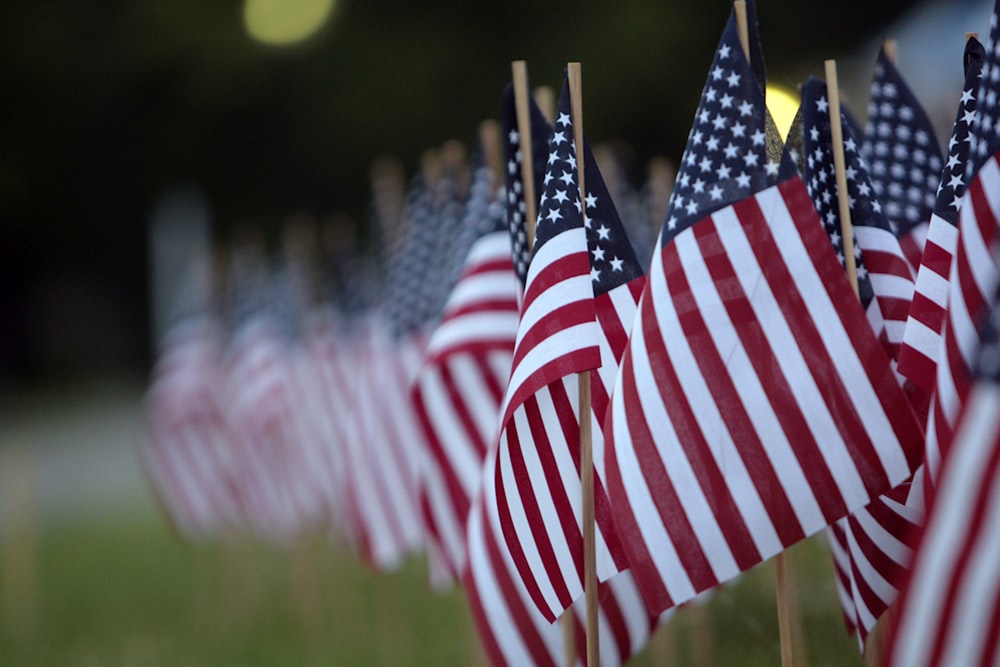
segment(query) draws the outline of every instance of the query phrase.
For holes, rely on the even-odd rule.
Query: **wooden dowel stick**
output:
[[[535,231],[537,208],[537,197],[535,189],[533,157],[527,69],[526,62],[522,60],[512,62],[513,83],[515,98],[515,104],[521,156],[521,169],[526,210],[526,221],[527,243],[529,251],[533,245]]]
[[[888,60],[895,65],[896,62],[896,48],[897,44],[895,39],[888,38],[883,41],[883,49]]]
[[[846,272],[856,297],[860,299],[857,281],[857,271],[855,258],[852,225],[846,175],[845,159],[838,84],[837,79],[836,60],[830,59],[825,61],[825,71],[827,86],[832,143],[841,227],[842,241]]]
[[[965,42],[968,42],[971,38],[975,38],[978,39],[980,33],[976,32],[966,32],[964,36],[965,40]]]
[[[792,667],[794,663],[794,651],[791,639],[791,625],[788,601],[791,593],[789,589],[786,557],[784,552],[780,552],[775,558],[775,580],[778,614],[779,632],[781,652],[781,667]]]
[[[584,580],[586,608],[586,626],[587,664],[591,666],[599,665],[599,645],[596,561],[596,531],[594,509],[594,476],[593,463],[591,389],[589,371],[578,374],[579,391],[580,461],[583,541],[584,553]],[[582,211],[586,217],[586,187],[585,183],[582,100],[582,75],[580,63],[571,61],[567,66],[575,151],[578,175],[579,194]]]
[[[744,54],[748,62],[750,61],[749,34],[746,5],[745,0],[735,0],[733,4],[733,8],[735,15],[739,37]]]

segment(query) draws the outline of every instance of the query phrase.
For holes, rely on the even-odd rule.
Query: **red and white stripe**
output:
[[[496,503],[507,547],[536,604],[552,621],[582,593],[582,548],[579,455],[578,395],[576,374],[600,367],[599,329],[597,325],[585,230],[582,226],[572,227],[537,246],[528,273],[511,374],[503,403],[494,495],[489,500]]]
[[[831,525],[829,536],[834,559],[838,592],[849,633],[856,633],[860,648],[864,650],[866,638],[881,616],[897,597],[899,589],[908,574],[912,555],[911,543],[923,519],[923,507],[911,507],[906,504],[911,485],[907,482],[880,496],[868,505]]]
[[[239,506],[228,460],[229,446],[220,409],[220,335],[212,321],[201,319],[186,322],[168,333],[154,372],[153,381],[147,394],[144,409],[144,434],[139,450],[143,468],[164,508],[181,534],[194,540],[215,537],[238,524]]]
[[[499,415],[504,389],[510,374],[519,316],[518,304],[519,288],[510,255],[510,235],[505,230],[484,235],[471,247],[463,273],[448,299],[441,322],[431,335],[424,363],[413,386],[412,399],[428,449],[421,458],[420,494],[428,541],[438,549],[452,578],[460,578],[465,562],[465,529],[472,500],[479,491],[485,454],[496,442]]]
[[[495,495],[493,470],[496,452],[493,448],[484,468],[483,492],[476,500],[469,517],[467,540],[468,558],[463,580],[480,639],[491,664],[497,666],[544,665],[565,666],[562,623],[552,623],[539,610],[532,599],[504,542],[499,515],[489,497]],[[645,647],[655,623],[646,610],[634,580],[627,570],[599,585],[600,665],[621,665]],[[585,610],[583,600],[572,606],[578,665],[586,664]]]
[[[357,385],[355,407],[358,434],[349,442],[351,473],[351,503],[357,517],[363,555],[372,567],[381,570],[397,568],[404,558],[422,545],[423,526],[419,508],[418,479],[418,456],[423,449],[421,432],[409,398],[409,390],[423,354],[424,341],[418,334],[392,342],[376,320],[366,331],[359,357],[355,357],[352,382]]]
[[[886,663],[890,667],[914,667],[948,665],[987,666],[1000,664],[1000,556],[1000,386],[986,381],[976,384],[969,395],[952,444],[942,465],[939,485],[934,493],[926,526],[917,548],[911,577],[902,595]]]
[[[915,278],[921,263],[929,232],[929,224],[926,222],[922,222],[916,225],[905,234],[899,238],[899,245],[904,255],[911,270],[911,275]]]
[[[934,485],[947,444],[951,441],[960,409],[971,387],[971,364],[978,340],[978,327],[992,296],[1000,271],[991,252],[991,246],[997,241],[1000,224],[1000,168],[995,154],[981,168],[970,184],[959,212],[957,249],[950,273],[947,317],[936,369],[935,394],[928,422],[925,457],[928,489]]]
[[[938,355],[941,349],[941,335],[947,310],[951,266],[958,239],[958,227],[936,215],[932,215],[914,289],[914,294],[904,333],[897,371],[925,391],[932,391],[934,387]]]
[[[891,360],[897,360],[913,295],[913,278],[910,265],[903,253],[899,241],[890,231],[876,227],[860,225],[854,228],[856,240],[861,249],[865,268],[870,279],[875,298],[868,310],[868,318],[876,334],[882,341]],[[878,309],[873,308],[877,301]]]
[[[615,389],[605,434],[607,441],[607,481],[622,544],[649,609],[662,610],[685,601],[747,569],[862,506],[910,476],[920,454],[922,435],[879,342],[874,336],[832,251],[802,181],[797,177],[720,210],[689,228],[657,251]]]

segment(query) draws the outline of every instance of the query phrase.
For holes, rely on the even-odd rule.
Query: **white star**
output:
[[[594,267],[592,267],[590,273],[590,277],[591,277],[593,281],[599,281],[600,277],[600,270]]]
[[[724,94],[720,101],[721,108],[731,108],[733,101],[734,97],[728,94]]]
[[[739,187],[749,187],[751,180],[750,176],[744,171],[736,177],[736,181]]]
[[[703,137],[703,133],[699,130],[692,131],[691,140],[692,145],[701,145]]]
[[[959,175],[952,175],[947,185],[949,187],[956,189],[964,185],[963,178]]]
[[[845,168],[845,174],[848,181],[852,181],[856,178],[857,174],[857,170],[852,165]]]
[[[573,184],[574,180],[574,176],[572,171],[564,171],[562,175],[559,178],[564,184],[569,185]]]
[[[596,207],[598,199],[594,194],[588,193],[586,196],[586,208],[592,208]]]
[[[733,137],[744,137],[745,135],[746,125],[739,122],[736,122],[731,129],[731,133]]]
[[[605,252],[603,248],[598,246],[593,250],[591,251],[593,256],[594,261],[603,261]]]
[[[716,171],[716,172],[720,180],[723,179],[729,178],[730,174],[731,168],[722,163]]]
[[[519,144],[519,134],[516,129],[512,129],[509,133],[508,138],[510,143],[514,145]]]
[[[554,208],[549,210],[549,212],[546,217],[547,220],[554,222],[562,218],[561,212],[558,208]]]
[[[730,77],[727,77],[727,82],[730,87],[735,87],[739,85],[740,79],[741,77],[735,70],[731,72]]]
[[[743,159],[745,166],[749,167],[753,167],[758,165],[759,156],[755,153],[749,152],[743,155]]]
[[[677,220],[676,216],[672,216],[667,220],[667,224],[668,230],[673,230],[675,229],[677,224]]]
[[[727,159],[732,159],[736,157],[738,153],[738,147],[731,142],[723,149],[724,154]]]
[[[718,52],[720,59],[726,59],[729,57],[731,48],[729,45],[725,44],[720,47]]]
[[[764,132],[759,129],[751,135],[752,142],[754,146],[764,145],[765,140],[766,136]]]
[[[552,151],[549,155],[547,163],[548,165],[552,165],[556,163],[559,159],[558,153],[556,151]]]
[[[563,132],[555,132],[553,135],[552,140],[557,146],[566,141],[565,136]]]
[[[723,129],[725,127],[727,120],[725,116],[721,114],[717,114],[712,120],[712,122],[714,129],[719,130]]]
[[[719,66],[716,66],[711,72],[711,76],[713,80],[721,80],[724,74],[724,70]]]
[[[517,163],[513,160],[508,160],[507,166],[508,172],[512,175],[516,174],[517,170]]]
[[[604,240],[608,240],[610,232],[610,228],[604,225],[603,224],[597,231],[599,239]]]
[[[857,146],[855,141],[852,137],[848,137],[845,141],[845,150],[848,152],[857,152]]]
[[[828,103],[825,96],[820,98],[816,101],[817,111],[825,114],[828,110]]]
[[[779,171],[779,163],[770,159],[765,166],[766,173],[770,176],[777,176]]]
[[[611,267],[613,271],[623,271],[623,260],[615,256],[610,261]]]
[[[753,105],[748,101],[744,101],[739,105],[739,110],[741,117],[748,116],[752,115]]]
[[[963,90],[960,101],[960,104],[964,105],[974,99],[974,89],[969,89],[967,90]]]
[[[722,199],[723,190],[717,185],[719,184],[714,184],[709,192],[710,197],[712,201],[718,201]]]
[[[568,200],[569,198],[565,190],[557,190],[553,197],[557,202],[562,203]]]
[[[697,212],[698,208],[697,202],[692,201],[687,204],[685,208],[687,213],[691,215]]]
[[[701,171],[706,172],[712,171],[712,163],[710,159],[706,155],[701,161],[699,165],[701,169]]]
[[[695,181],[692,188],[695,193],[703,193],[704,191],[705,182],[700,178]]]
[[[561,112],[556,122],[557,125],[562,125],[567,126],[571,123],[571,119],[569,115],[565,113]]]

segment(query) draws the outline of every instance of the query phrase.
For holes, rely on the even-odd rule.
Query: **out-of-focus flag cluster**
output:
[[[291,234],[280,256],[246,242],[188,273],[174,325],[163,339],[148,394],[142,458],[153,487],[180,534],[197,541],[242,532],[285,543],[304,531],[335,530],[375,569],[390,569],[418,550],[426,553],[435,586],[463,585],[485,652],[494,664],[564,664],[561,617],[576,631],[577,660],[585,656],[582,476],[593,475],[602,664],[621,664],[642,649],[665,613],[812,535],[827,531],[843,618],[861,645],[901,595],[900,613],[887,638],[893,664],[992,664],[997,650],[997,479],[996,302],[1000,197],[1000,51],[994,14],[989,45],[967,42],[965,82],[949,144],[943,154],[927,115],[885,51],[876,58],[865,130],[842,110],[844,174],[835,168],[830,89],[817,77],[803,82],[799,114],[787,142],[781,139],[764,103],[765,74],[754,3],[749,2],[745,45],[734,12],[718,42],[679,167],[658,161],[644,187],[633,188],[613,152],[576,144],[567,84],[552,120],[528,99],[530,128],[518,128],[512,87],[501,96],[502,128],[484,135],[471,168],[457,143],[430,152],[404,192],[401,173],[379,169],[366,252],[337,237],[325,246]],[[847,281],[841,196],[850,219],[858,294]],[[585,418],[593,431],[594,468],[581,470],[579,436]],[[591,383],[590,405],[580,403],[580,378]],[[522,180],[527,151],[534,166],[533,183]]]

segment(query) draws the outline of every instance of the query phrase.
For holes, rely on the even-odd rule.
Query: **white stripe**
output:
[[[508,314],[494,311],[464,315],[460,318],[443,321],[436,330],[428,348],[428,356],[434,356],[454,348],[467,344],[471,341],[480,342],[486,341],[501,342],[513,341],[518,324],[518,315],[513,309]]]

